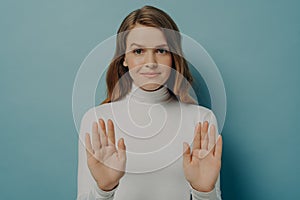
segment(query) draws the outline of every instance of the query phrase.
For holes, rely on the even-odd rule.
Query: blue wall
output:
[[[75,199],[76,193],[77,159],[77,136],[72,114],[72,88],[76,73],[84,58],[97,44],[115,33],[122,20],[129,12],[146,4],[154,5],[164,10],[172,16],[182,31],[202,44],[217,64],[224,80],[228,99],[227,116],[223,132],[224,142],[223,160],[221,181],[224,200],[244,200],[262,199],[267,200],[300,199],[299,184],[300,158],[296,155],[300,152],[299,115],[300,94],[298,86],[300,82],[300,23],[299,0],[271,1],[254,0],[250,1],[227,0],[213,1],[188,1],[177,3],[170,1],[91,1],[65,0],[41,1],[37,0],[17,1],[3,0],[0,6],[0,88],[1,92],[0,101],[1,136],[0,145],[0,199]]]

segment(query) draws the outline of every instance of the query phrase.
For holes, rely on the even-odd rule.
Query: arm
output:
[[[105,122],[101,119],[99,119],[100,128],[95,121],[93,124],[93,114],[86,114],[83,118],[81,123],[78,147],[79,148],[78,155],[79,156],[78,163],[78,191],[77,200],[90,200],[94,199],[103,200],[112,200],[115,192],[117,188],[119,179],[123,176],[126,159],[125,151],[125,145],[123,140],[118,142],[119,151],[115,147],[114,125],[110,119],[108,125],[108,129],[106,132]],[[92,131],[92,140],[88,133]]]
[[[220,176],[219,176],[214,189],[212,191],[208,192],[201,192],[196,190],[190,186],[191,190],[191,200],[222,200],[221,196],[220,185]]]
[[[191,199],[196,200],[221,200],[220,181],[221,156],[222,152],[222,137],[218,133],[218,128],[216,119],[213,112],[209,111],[207,115],[202,118],[203,122],[196,125],[195,130],[195,134],[192,148],[190,148],[188,144],[184,142],[184,163],[183,163],[185,175],[190,184],[191,194]]]
[[[87,160],[86,156],[85,147],[82,141],[82,139],[79,139],[78,146],[78,175],[77,179],[78,181],[77,200],[96,200],[94,199],[101,200],[113,200],[114,195],[116,190],[117,190],[117,187],[110,191],[104,191],[100,189],[97,185],[95,180],[92,177],[88,168],[86,160]]]

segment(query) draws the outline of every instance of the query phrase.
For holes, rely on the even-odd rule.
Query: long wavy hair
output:
[[[146,26],[159,28],[163,32],[165,36],[167,35],[166,39],[169,47],[172,58],[172,68],[171,73],[166,83],[169,91],[182,102],[196,104],[196,102],[189,94],[190,86],[193,80],[192,75],[191,75],[186,61],[183,56],[181,44],[181,36],[178,27],[169,15],[163,11],[153,6],[144,6],[142,8],[132,11],[122,22],[117,32],[116,44],[116,48],[114,57],[108,68],[106,77],[107,91],[107,97],[101,104],[117,101],[121,99],[129,93],[131,89],[133,80],[128,74],[128,68],[123,66],[126,49],[126,41],[128,33],[138,24]],[[174,71],[177,73],[172,73]]]

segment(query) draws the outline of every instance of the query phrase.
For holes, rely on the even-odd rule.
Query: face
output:
[[[126,44],[126,52],[123,64],[124,66],[129,68],[129,73],[135,84],[141,88],[145,90],[150,91],[156,90],[162,86],[168,79],[171,72],[172,62],[172,57],[165,37],[162,31],[157,28],[140,25],[136,25],[129,33],[127,37]]]

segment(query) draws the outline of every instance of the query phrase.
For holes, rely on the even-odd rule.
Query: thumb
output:
[[[119,157],[125,159],[126,157],[126,147],[124,141],[123,137],[122,139],[121,137],[118,141],[118,151]]]
[[[190,147],[189,144],[188,144],[185,142],[183,142],[183,165],[186,165],[190,163],[191,159],[190,151]]]

